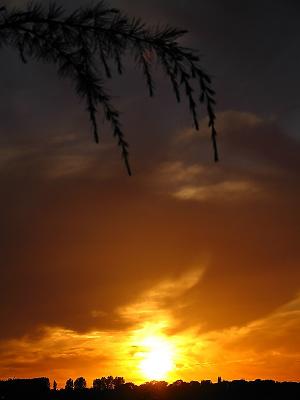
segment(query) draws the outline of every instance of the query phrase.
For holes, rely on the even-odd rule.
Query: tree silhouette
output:
[[[100,391],[108,390],[112,390],[120,388],[121,386],[125,384],[125,381],[123,377],[119,377],[107,376],[109,377],[96,378],[93,382],[93,389]]]
[[[72,379],[70,378],[66,381],[65,386],[65,390],[69,391],[74,389],[74,383]]]
[[[74,390],[78,390],[77,391],[81,390],[86,389],[86,381],[84,377],[78,377],[74,382]]]
[[[103,391],[107,388],[106,387],[104,379],[106,378],[97,378],[93,380],[93,389],[99,391]]]
[[[125,381],[123,377],[116,376],[118,377],[115,377],[113,381],[114,389],[118,389],[119,388],[126,383],[125,382]]]
[[[250,381],[241,380],[225,381],[214,383],[208,380],[185,382],[181,380],[169,384],[163,381],[153,381],[142,384],[138,386],[131,383],[126,383],[115,387],[111,389],[105,389],[100,393],[94,388],[84,388],[84,390],[74,391],[63,390],[55,391],[50,391],[49,378],[35,378],[33,379],[9,379],[5,381],[0,381],[0,399],[21,400],[19,399],[46,400],[94,400],[98,399],[107,400],[166,400],[170,399],[175,400],[193,400],[197,399],[206,400],[238,400],[242,399],[249,400],[263,400],[270,399],[274,400],[291,399],[300,399],[300,386],[299,382],[281,382],[270,380],[264,380],[258,379]],[[106,380],[111,377],[97,379],[100,380]]]
[[[101,1],[94,5],[79,8],[69,15],[60,5],[53,3],[44,8],[41,3],[31,3],[23,9],[15,8],[10,10],[0,4],[0,47],[8,46],[18,50],[21,59],[25,64],[30,59],[41,60],[55,65],[60,76],[71,79],[79,96],[85,101],[91,123],[95,141],[99,143],[99,132],[96,115],[100,105],[105,118],[109,123],[121,149],[122,154],[129,176],[131,172],[128,156],[128,144],[125,139],[120,120],[120,114],[111,102],[111,98],[104,86],[105,79],[111,78],[115,70],[120,74],[124,72],[123,62],[126,55],[132,56],[145,78],[150,97],[156,92],[153,77],[153,65],[158,64],[169,79],[178,103],[183,95],[187,98],[195,127],[198,131],[199,127],[197,111],[197,103],[205,103],[212,139],[215,161],[218,161],[215,124],[214,101],[215,92],[211,87],[211,79],[199,64],[199,57],[196,51],[180,45],[178,41],[187,31],[167,26],[148,27],[140,19],[132,18]]]

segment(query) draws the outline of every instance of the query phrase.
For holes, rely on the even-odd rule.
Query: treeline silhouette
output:
[[[124,378],[110,376],[94,379],[92,388],[87,388],[87,384],[84,377],[80,377],[73,381],[71,378],[67,380],[64,388],[57,390],[56,380],[50,388],[50,381],[47,377],[30,379],[11,379],[4,381],[0,381],[0,400],[20,400],[24,399],[33,400],[94,400],[98,399],[109,400],[194,400],[198,399],[209,400],[273,400],[281,399],[283,400],[296,399],[300,399],[300,382],[279,382],[271,380],[263,380],[257,379],[253,381],[238,380],[228,381],[222,380],[219,376],[218,383],[213,383],[209,380],[185,382],[180,379],[170,384],[164,381],[153,381],[142,384],[138,386],[131,382],[125,383]]]

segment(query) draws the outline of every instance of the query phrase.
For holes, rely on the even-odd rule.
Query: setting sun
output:
[[[259,400],[300,399],[300,95],[300,1],[182,0],[0,0],[0,272],[0,400],[209,400]]]
[[[173,357],[173,350],[171,345],[166,339],[158,337],[149,337],[144,340],[142,344],[144,348],[142,361],[140,363],[140,368],[141,372],[145,378],[152,380],[162,380],[166,378],[168,373],[174,368]]]

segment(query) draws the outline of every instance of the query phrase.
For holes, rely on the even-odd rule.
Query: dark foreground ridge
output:
[[[191,400],[199,399],[208,400],[220,399],[224,400],[231,399],[248,400],[300,399],[300,382],[279,382],[271,380],[263,380],[257,379],[254,381],[236,380],[232,381],[223,381],[218,377],[218,383],[212,383],[210,380],[186,382],[179,380],[171,384],[163,381],[154,381],[145,383],[139,386],[132,383],[125,383],[124,379],[120,377],[113,378],[112,376],[105,378],[99,378],[94,380],[92,388],[87,388],[85,379],[81,377],[74,380],[68,379],[64,389],[58,389],[55,380],[52,389],[50,387],[50,380],[46,378],[22,379],[11,379],[4,381],[0,381],[0,399],[4,400],[8,399],[29,400],[47,399],[52,400],[94,400],[98,399],[117,400]]]

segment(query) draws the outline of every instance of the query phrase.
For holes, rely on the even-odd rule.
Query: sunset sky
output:
[[[128,177],[109,127],[101,124],[101,144],[94,143],[84,105],[79,102],[69,81],[58,79],[54,66],[32,62],[23,65],[14,51],[2,48],[0,54],[0,219],[1,223],[0,238],[0,378],[47,376],[62,386],[68,377],[84,376],[90,385],[95,377],[118,375],[138,384],[152,379],[182,380],[251,379],[300,380],[300,237],[299,233],[300,167],[300,2],[291,0],[150,0],[111,0],[111,4],[150,23],[168,24],[189,29],[182,43],[200,50],[203,65],[212,76],[217,95],[217,126],[221,162],[214,164],[205,111],[201,113],[200,132],[194,130],[187,103],[177,104],[169,84],[160,71],[156,71],[156,93],[153,99],[148,98],[145,83],[132,64],[128,64],[124,75],[106,83],[121,111],[124,130],[129,143],[133,177]],[[88,1],[60,0],[69,10]],[[22,1],[6,1],[7,4],[26,4]]]

